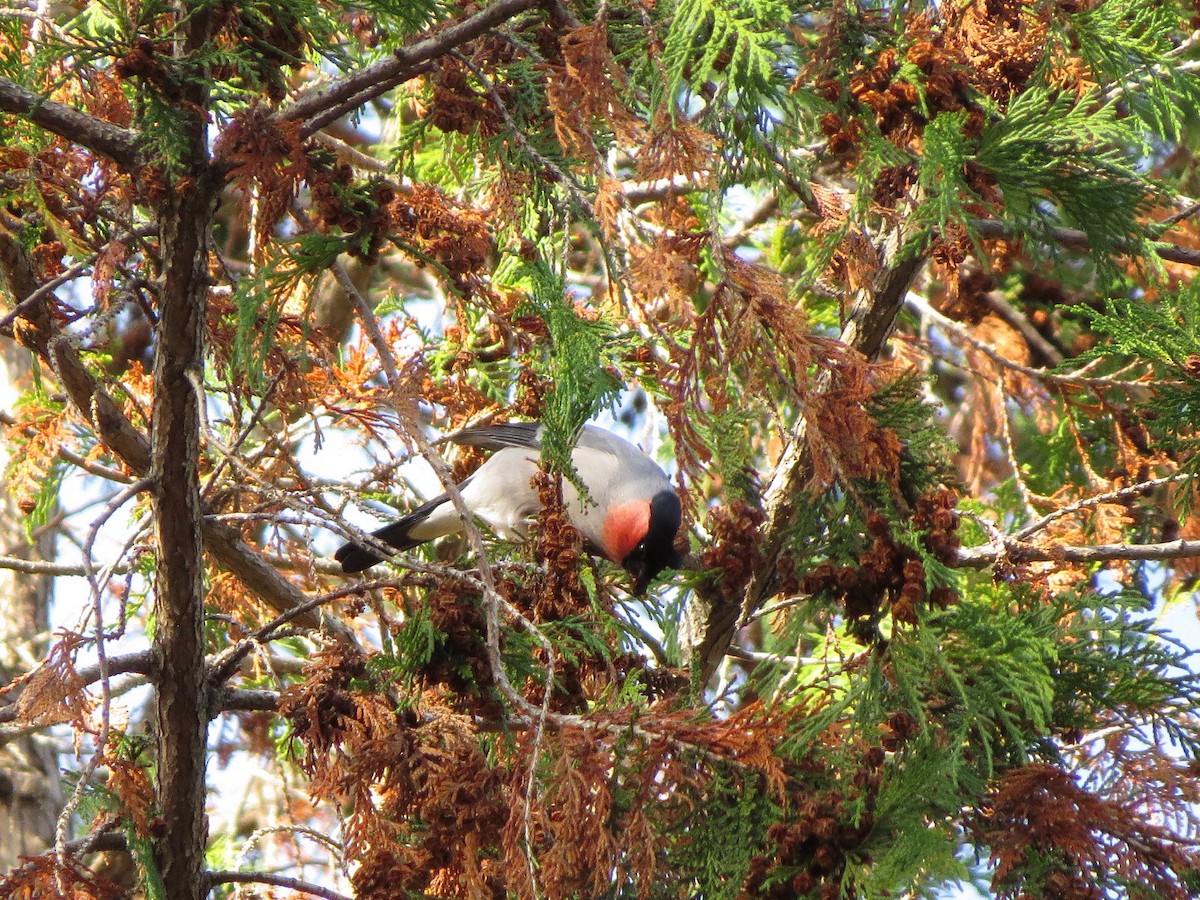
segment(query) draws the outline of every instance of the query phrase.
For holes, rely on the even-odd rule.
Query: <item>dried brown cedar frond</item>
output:
[[[581,160],[588,170],[594,171],[599,168],[600,155],[592,138],[593,133],[589,121],[590,116],[584,101],[586,97],[574,80],[561,70],[553,70],[547,75],[546,88],[546,98],[547,106],[553,117],[555,137],[568,158]]]
[[[364,849],[352,878],[354,896],[360,900],[391,900],[408,892],[424,893],[428,888],[433,874],[430,870],[427,858],[416,849],[382,843]],[[439,891],[434,896],[448,896]]]
[[[217,611],[230,617],[243,628],[250,630],[264,625],[278,614],[265,606],[255,593],[248,591],[241,579],[228,572],[218,572],[210,576],[210,585],[206,600]],[[258,530],[260,523],[251,521],[245,527],[251,530]],[[223,504],[220,508],[223,513],[231,510]],[[227,499],[234,499],[235,495],[231,493],[223,496]]]
[[[702,559],[706,568],[718,570],[718,589],[726,602],[739,602],[745,589],[761,562],[761,527],[766,517],[761,508],[752,506],[742,499],[729,504],[711,508],[705,528],[713,538],[703,552]]]
[[[649,247],[639,245],[630,248],[631,260],[628,276],[632,295],[649,320],[664,323],[669,323],[674,327],[686,327],[695,317],[696,299],[704,281],[699,269],[698,251],[702,242],[697,238],[672,235],[658,235]]]
[[[653,182],[678,176],[708,180],[711,176],[711,158],[714,151],[712,135],[693,125],[682,117],[672,117],[664,112],[657,116],[647,142],[643,146],[637,162],[637,180]]]
[[[44,900],[63,896],[61,888],[66,886],[70,900],[118,900],[129,895],[127,891],[71,859],[64,865],[59,865],[54,853],[48,853],[41,856],[23,859],[21,864],[0,878],[0,895],[8,900]]]
[[[494,681],[485,646],[486,623],[477,596],[464,592],[459,586],[447,581],[443,581],[425,596],[431,623],[444,636],[440,651],[423,669],[422,674],[429,685],[445,685],[444,695],[456,708],[469,710],[481,716],[497,715],[499,708],[487,691]],[[507,601],[514,602],[511,591],[516,588],[510,580],[503,580],[497,585]]]
[[[532,807],[527,806],[528,758],[532,745],[531,735],[523,735],[516,754],[520,764],[511,767],[507,792],[513,803],[504,830],[503,846],[509,883],[522,897],[538,893],[530,883],[528,854],[536,860],[540,892],[550,897],[595,896],[602,892],[622,852],[624,843],[613,830],[614,758],[610,746],[593,740],[579,729],[543,736],[549,768]]]
[[[636,145],[644,138],[644,128],[640,119],[633,114],[620,96],[619,89],[627,88],[624,70],[614,61],[609,47],[606,21],[600,19],[590,25],[566,31],[559,41],[569,80],[579,94],[581,107],[588,115],[601,122],[623,142]]]
[[[352,722],[358,711],[355,696],[348,690],[352,681],[366,676],[365,658],[361,652],[346,645],[339,644],[316,653],[306,668],[304,681],[288,687],[280,697],[279,706],[280,714],[289,721],[296,736],[305,747],[305,755],[299,764],[311,775],[328,768],[327,756],[351,736]]]
[[[1100,889],[1113,875],[1142,886],[1165,900],[1184,900],[1191,895],[1182,877],[1194,870],[1198,862],[1196,852],[1167,828],[1150,820],[1139,806],[1085,791],[1068,772],[1048,764],[1033,764],[1004,773],[978,826],[996,864],[992,885],[1006,897],[1018,890],[1039,887],[1025,882],[1023,867],[1030,862],[1030,854],[1061,861],[1062,871],[1051,875],[1062,896],[1082,897]]]
[[[579,568],[582,557],[582,536],[572,523],[563,505],[562,478],[540,470],[531,482],[538,492],[541,510],[538,520],[536,557],[546,562],[546,573],[539,586],[538,597],[533,611],[537,621],[555,621],[590,611],[590,600],[580,581]]]
[[[509,167],[499,167],[495,173],[495,177],[487,187],[484,196],[499,230],[506,229],[519,230],[530,195],[537,183],[532,174],[526,171]]]
[[[101,68],[93,68],[88,71],[87,81],[90,89],[83,94],[83,106],[89,113],[110,123],[123,127],[129,127],[133,120],[133,109],[120,85],[120,81],[114,71]]]
[[[249,210],[252,203],[257,204],[255,223],[261,234],[266,234],[287,211],[301,182],[308,176],[310,165],[302,143],[301,122],[277,120],[266,106],[254,105],[241,113],[224,129],[214,147],[214,153],[232,164],[231,180],[242,185],[242,204]]]
[[[402,243],[409,243],[442,266],[453,282],[469,295],[477,288],[476,280],[490,272],[495,250],[489,217],[485,212],[454,202],[439,189],[429,185],[417,185],[410,190],[397,192],[388,209],[390,228]]]
[[[156,804],[156,795],[147,770],[135,761],[114,756],[110,753],[105,755],[104,764],[108,771],[106,786],[115,794],[120,803],[121,816],[126,816],[131,820],[138,835],[145,840],[151,839],[151,827]]]
[[[58,450],[60,446],[72,447],[75,442],[76,429],[72,421],[74,417],[67,405],[51,405],[48,398],[42,395],[32,395],[15,410],[20,418],[5,429],[5,441],[11,455],[6,476],[6,491],[25,514],[34,512],[37,497],[49,480],[49,474],[58,457]]]
[[[837,476],[846,479],[877,479],[888,483],[894,492],[899,493],[900,459],[903,448],[896,431],[879,425],[865,407],[878,390],[875,380],[878,370],[860,357],[856,358],[847,354],[831,368],[828,389],[807,396],[805,414],[809,424],[809,439],[814,451],[813,483],[824,488]]]
[[[485,138],[502,133],[505,127],[502,115],[494,106],[486,93],[470,84],[470,72],[461,61],[445,56],[428,79],[433,89],[433,95],[428,107],[428,120],[443,132],[454,132],[469,135],[477,130]],[[507,106],[512,90],[507,85],[494,83],[493,88]]]
[[[87,642],[84,636],[70,632],[63,632],[51,648],[46,658],[38,668],[13,680],[5,689],[6,693],[18,688],[20,692],[17,701],[17,722],[40,726],[68,722],[78,731],[86,731],[88,718],[95,705],[85,693],[85,684],[76,671],[75,658],[81,646]]]
[[[129,247],[124,241],[112,240],[105,245],[95,261],[92,274],[92,296],[100,309],[112,309],[111,299],[115,275],[119,268],[129,257]],[[121,302],[126,298],[120,297]]]
[[[1046,38],[1050,24],[1051,4],[1029,4],[1022,0],[993,0],[945,7],[941,30],[945,37],[946,46],[962,59],[976,86],[993,98],[1003,102],[1023,91],[1032,75],[1046,59]]]
[[[625,205],[624,188],[620,181],[602,174],[597,180],[597,192],[593,207],[593,213],[606,239],[611,242],[617,241],[619,237],[620,214]]]
[[[285,691],[280,706],[306,751],[299,763],[312,778],[310,790],[315,798],[334,800],[350,809],[346,818],[347,854],[371,861],[366,871],[356,877],[356,886],[366,895],[383,897],[390,891],[421,890],[433,882],[440,885],[439,893],[456,896],[488,896],[492,890],[492,871],[482,863],[496,842],[503,819],[496,776],[483,750],[472,717],[453,714],[428,695],[409,697],[409,705],[401,712],[370,672],[364,656],[349,648],[332,648],[321,653],[308,672],[308,681]]]

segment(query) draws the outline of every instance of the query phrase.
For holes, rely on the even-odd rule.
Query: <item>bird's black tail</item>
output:
[[[446,497],[440,497],[425,504],[399,520],[374,532],[373,537],[401,551],[409,549],[431,538],[412,538],[409,531],[426,519],[435,508],[445,501]],[[345,573],[350,574],[360,572],[382,561],[383,557],[375,551],[351,542],[343,545],[335,554],[334,559],[340,563]]]

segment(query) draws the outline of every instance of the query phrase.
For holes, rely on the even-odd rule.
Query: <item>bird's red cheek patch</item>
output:
[[[646,536],[649,530],[650,506],[647,501],[634,501],[611,509],[604,523],[603,533],[606,556],[619,565]]]

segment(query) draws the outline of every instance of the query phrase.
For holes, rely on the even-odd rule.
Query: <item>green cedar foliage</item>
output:
[[[193,3],[186,15],[212,15],[210,40],[183,51],[176,4],[66,4],[35,32],[25,14],[0,15],[0,76],[139,133],[137,172],[124,171],[22,110],[0,122],[0,266],[23,254],[43,284],[73,266],[92,279],[59,291],[47,309],[53,340],[13,328],[22,352],[40,355],[28,403],[14,405],[9,476],[33,535],[63,508],[81,548],[98,518],[70,499],[86,478],[129,483],[102,407],[71,408],[63,349],[148,439],[153,385],[114,338],[137,311],[159,349],[158,304],[169,267],[156,233],[163,199],[203,168],[183,126],[202,117],[223,203],[191,266],[214,280],[204,378],[208,435],[234,458],[203,467],[208,520],[236,528],[284,578],[360,625],[366,649],[257,635],[260,594],[211,559],[209,652],[271,645],[290,665],[236,685],[275,690],[291,731],[276,766],[302,766],[318,804],[281,802],[263,821],[298,820],[331,840],[355,896],[928,897],[957,883],[990,879],[997,895],[1116,896],[1143,877],[1175,898],[1196,872],[1197,679],[1192,650],[1156,619],[1166,600],[1191,596],[1194,560],[1146,559],[1141,544],[1195,536],[1190,483],[1157,480],[1197,474],[1200,296],[1193,284],[1196,114],[1200,93],[1191,6],[1148,1],[938,3],[571,0],[500,14],[469,41],[448,38],[493,5],[442,1]],[[494,418],[542,419],[547,467],[571,479],[570,442],[596,414],[616,408],[682,485],[689,567],[635,600],[617,567],[586,561],[545,515],[533,550],[489,544],[495,593],[451,541],[422,550],[417,573],[386,569],[366,588],[325,563],[347,497],[413,497],[399,464],[413,426],[392,407],[399,394],[444,433]],[[63,658],[111,633],[140,640],[156,563],[139,536],[120,549],[131,581],[95,587],[106,620],[62,637]],[[328,270],[354,268],[400,376],[384,390],[382,364]],[[716,673],[678,664],[725,612],[743,626]],[[115,796],[146,893],[157,893],[153,845]],[[838,340],[867,311],[890,333],[872,360]],[[246,715],[234,754],[257,753],[285,731]],[[441,40],[454,47],[376,83],[365,77]],[[337,96],[321,126],[288,118],[294,103]],[[1059,794],[1006,791],[1037,773],[1057,773]],[[259,849],[263,869],[300,871],[290,848]],[[63,697],[28,689],[31,728]],[[98,553],[82,571],[93,579],[120,571]],[[207,87],[204,109],[179,100],[189,84]],[[309,450],[332,447],[337,461],[318,471]],[[918,273],[898,288],[887,276],[909,263]],[[1079,562],[1098,543],[1106,561]]]

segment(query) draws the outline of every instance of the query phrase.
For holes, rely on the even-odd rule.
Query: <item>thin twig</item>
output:
[[[1192,480],[1196,476],[1186,473],[1178,473],[1173,475],[1149,480],[1077,501],[1057,509],[1011,535],[1012,540],[1026,541],[1035,533],[1045,528],[1056,520],[1064,516],[1105,503],[1121,501],[1126,498],[1139,495],[1158,487]]]
[[[213,871],[205,873],[205,881],[210,886],[229,883],[255,883],[281,887],[329,900],[353,900],[353,898],[340,892],[292,877],[258,872]]]
[[[105,243],[101,249],[42,284],[35,290],[24,298],[0,320],[0,332],[8,329],[16,319],[28,312],[39,302],[47,297],[61,286],[83,274],[84,271],[93,266],[102,254],[115,242],[123,242],[136,238],[146,237],[157,232],[157,226],[147,225],[113,238]]]
[[[55,852],[60,864],[65,867],[67,863],[67,838],[74,814],[90,785],[91,779],[107,749],[107,743],[111,725],[110,717],[112,694],[106,647],[107,636],[104,629],[102,609],[102,586],[91,558],[95,542],[102,527],[128,501],[152,485],[150,479],[144,478],[128,486],[112,498],[100,515],[90,526],[83,548],[83,557],[90,594],[97,656],[98,680],[101,686],[100,727],[95,740],[95,749],[82,768],[74,788],[58,818],[55,831]],[[66,895],[65,884],[55,870],[60,890]],[[136,532],[129,540],[136,540]],[[105,575],[105,582],[112,575]]]
[[[1137,544],[1063,545],[1054,544],[1041,546],[1006,538],[1000,543],[995,542],[971,548],[960,548],[952,564],[957,567],[970,568],[986,568],[1003,559],[1015,562],[1047,561],[1083,564],[1118,561],[1159,561],[1200,557],[1200,540],[1182,540],[1163,543]]]

